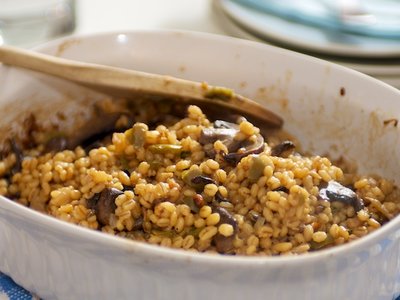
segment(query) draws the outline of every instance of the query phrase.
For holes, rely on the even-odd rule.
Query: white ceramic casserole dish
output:
[[[245,299],[392,299],[400,290],[400,219],[397,217],[377,231],[349,244],[294,257],[238,257],[184,252],[126,240],[69,224],[38,213],[0,196],[0,270],[27,289],[47,299]],[[258,43],[213,35],[185,32],[155,31],[132,31],[134,32],[98,34],[91,36],[71,37],[39,47],[38,51],[73,59],[171,75],[229,87],[266,105],[285,119],[285,129],[300,139],[304,150],[323,155],[328,153],[333,157],[343,156],[357,163],[360,172],[375,173],[394,180],[399,186],[400,142],[400,131],[394,122],[383,122],[400,116],[400,91],[360,73],[307,56]],[[63,81],[23,70],[0,66],[0,141],[11,130],[18,128],[18,123],[28,112],[34,112],[39,120],[50,120],[58,110],[70,115],[84,112],[89,105],[104,96]]]

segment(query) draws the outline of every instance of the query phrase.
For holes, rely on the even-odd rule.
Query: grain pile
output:
[[[346,173],[325,157],[300,155],[291,141],[270,142],[264,140],[259,129],[242,117],[234,124],[223,121],[210,122],[198,106],[188,106],[186,117],[180,119],[172,118],[164,124],[146,124],[145,118],[121,132],[114,132],[111,138],[90,149],[79,146],[50,152],[43,143],[22,151],[10,151],[0,162],[0,193],[22,204],[68,222],[118,236],[164,246],[202,252],[206,251],[242,255],[282,255],[299,254],[349,242],[376,230],[400,212],[399,191],[390,181],[377,177]],[[120,117],[117,122],[124,123],[124,119]]]

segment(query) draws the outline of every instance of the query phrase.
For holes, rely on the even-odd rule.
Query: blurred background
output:
[[[216,0],[112,0],[0,0],[0,43],[10,44],[28,48],[52,39],[72,34],[84,34],[108,31],[123,31],[135,29],[169,29],[190,30],[228,35],[271,44],[308,54],[332,61],[365,73],[400,88],[400,0]]]
[[[73,34],[89,34],[99,32],[118,31],[122,32],[137,29],[172,29],[198,31],[232,36],[270,44],[308,54],[331,61],[375,77],[395,87],[400,88],[400,0],[111,0],[0,0],[0,44],[8,44],[28,48],[54,39]],[[17,288],[10,278],[0,273],[0,300],[4,291],[11,291],[15,299],[33,299],[27,291]]]

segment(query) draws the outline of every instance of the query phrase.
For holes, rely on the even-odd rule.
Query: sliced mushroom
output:
[[[140,218],[135,219],[134,224],[132,230],[132,231],[141,230],[143,229],[143,224],[144,220],[142,216],[138,217]]]
[[[201,133],[199,141],[204,146],[206,153],[209,157],[215,157],[215,152],[213,148],[214,147],[210,147],[215,141],[219,140],[228,148],[228,153],[224,155],[224,158],[228,163],[237,164],[242,158],[251,154],[257,154],[261,153],[264,149],[264,138],[258,133],[255,141],[249,140],[239,141],[234,138],[239,131],[239,125],[232,123],[220,120],[216,120],[214,123],[214,128],[204,128]]]
[[[201,132],[199,140],[200,143],[204,145],[209,144],[211,144],[218,140],[224,141],[228,139],[233,139],[235,135],[238,131],[237,129],[229,128],[203,128]]]
[[[183,173],[183,181],[187,184],[192,187],[198,192],[202,192],[204,189],[205,185],[210,184],[216,184],[216,183],[213,179],[206,176],[202,175],[200,170],[196,169],[192,169],[194,170],[189,170]]]
[[[192,187],[196,189],[196,190],[201,188],[202,187],[192,182],[193,179],[198,176],[202,176],[202,174],[200,170],[198,169],[190,169],[182,172],[182,175],[181,175],[183,182]]]
[[[191,182],[197,185],[201,185],[205,186],[207,184],[215,184],[216,182],[212,179],[208,177],[201,175],[199,175],[191,179]]]
[[[236,129],[238,132],[239,128],[239,125],[235,123],[225,121],[221,120],[216,120],[213,125],[215,129],[216,128],[223,129],[223,128],[230,129]]]
[[[336,201],[341,202],[345,204],[353,206],[356,212],[364,208],[364,205],[362,199],[360,199],[354,191],[350,189],[331,179],[324,187],[320,188],[319,194],[319,198],[322,200],[331,201],[329,202]]]
[[[152,205],[154,207],[164,202],[168,202],[170,200],[166,197],[160,197],[162,198],[157,198],[153,200]]]
[[[215,195],[215,200],[220,203],[221,202],[230,202],[228,199],[224,198],[220,192],[218,190],[217,193]]]
[[[291,153],[295,148],[295,146],[293,142],[289,141],[283,141],[283,142],[275,146],[271,149],[271,155],[274,156],[279,156],[284,157]]]
[[[213,125],[213,128],[206,128],[202,129],[199,140],[200,144],[205,145],[204,150],[205,148],[206,154],[210,157],[215,157],[215,152],[213,148],[213,143],[219,140],[226,145],[228,149],[234,140],[235,135],[239,132],[239,126],[236,124],[220,120],[216,120]]]
[[[247,215],[248,219],[249,219],[254,223],[258,222],[256,221],[262,216],[259,213],[253,210],[250,210]]]
[[[221,253],[230,253],[234,247],[233,243],[236,235],[238,231],[238,226],[237,222],[231,214],[217,203],[213,202],[211,206],[213,213],[218,213],[220,216],[220,222],[216,225],[229,224],[233,226],[234,232],[231,236],[227,237],[219,233],[218,233],[213,237],[213,241],[218,252]]]
[[[229,153],[225,155],[224,156],[225,161],[232,164],[237,164],[242,158],[252,154],[257,154],[261,153],[264,149],[265,145],[263,136],[259,134],[257,134],[256,139],[254,142],[249,140],[246,140],[240,143],[236,149],[232,148],[234,147],[229,148],[228,146]]]
[[[277,188],[272,191],[275,191],[287,193],[289,193],[289,192],[288,188],[284,187],[285,186],[281,186]]]
[[[124,193],[118,189],[112,188],[105,188],[102,192],[95,194],[93,198],[88,201],[87,206],[95,211],[96,216],[99,223],[104,226],[106,225],[110,225],[110,219],[111,215],[115,212],[116,206],[115,201],[118,196]]]

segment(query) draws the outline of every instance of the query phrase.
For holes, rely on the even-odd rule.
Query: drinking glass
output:
[[[46,41],[72,32],[75,27],[75,0],[0,0],[0,44],[9,44],[24,47],[30,47]]]

